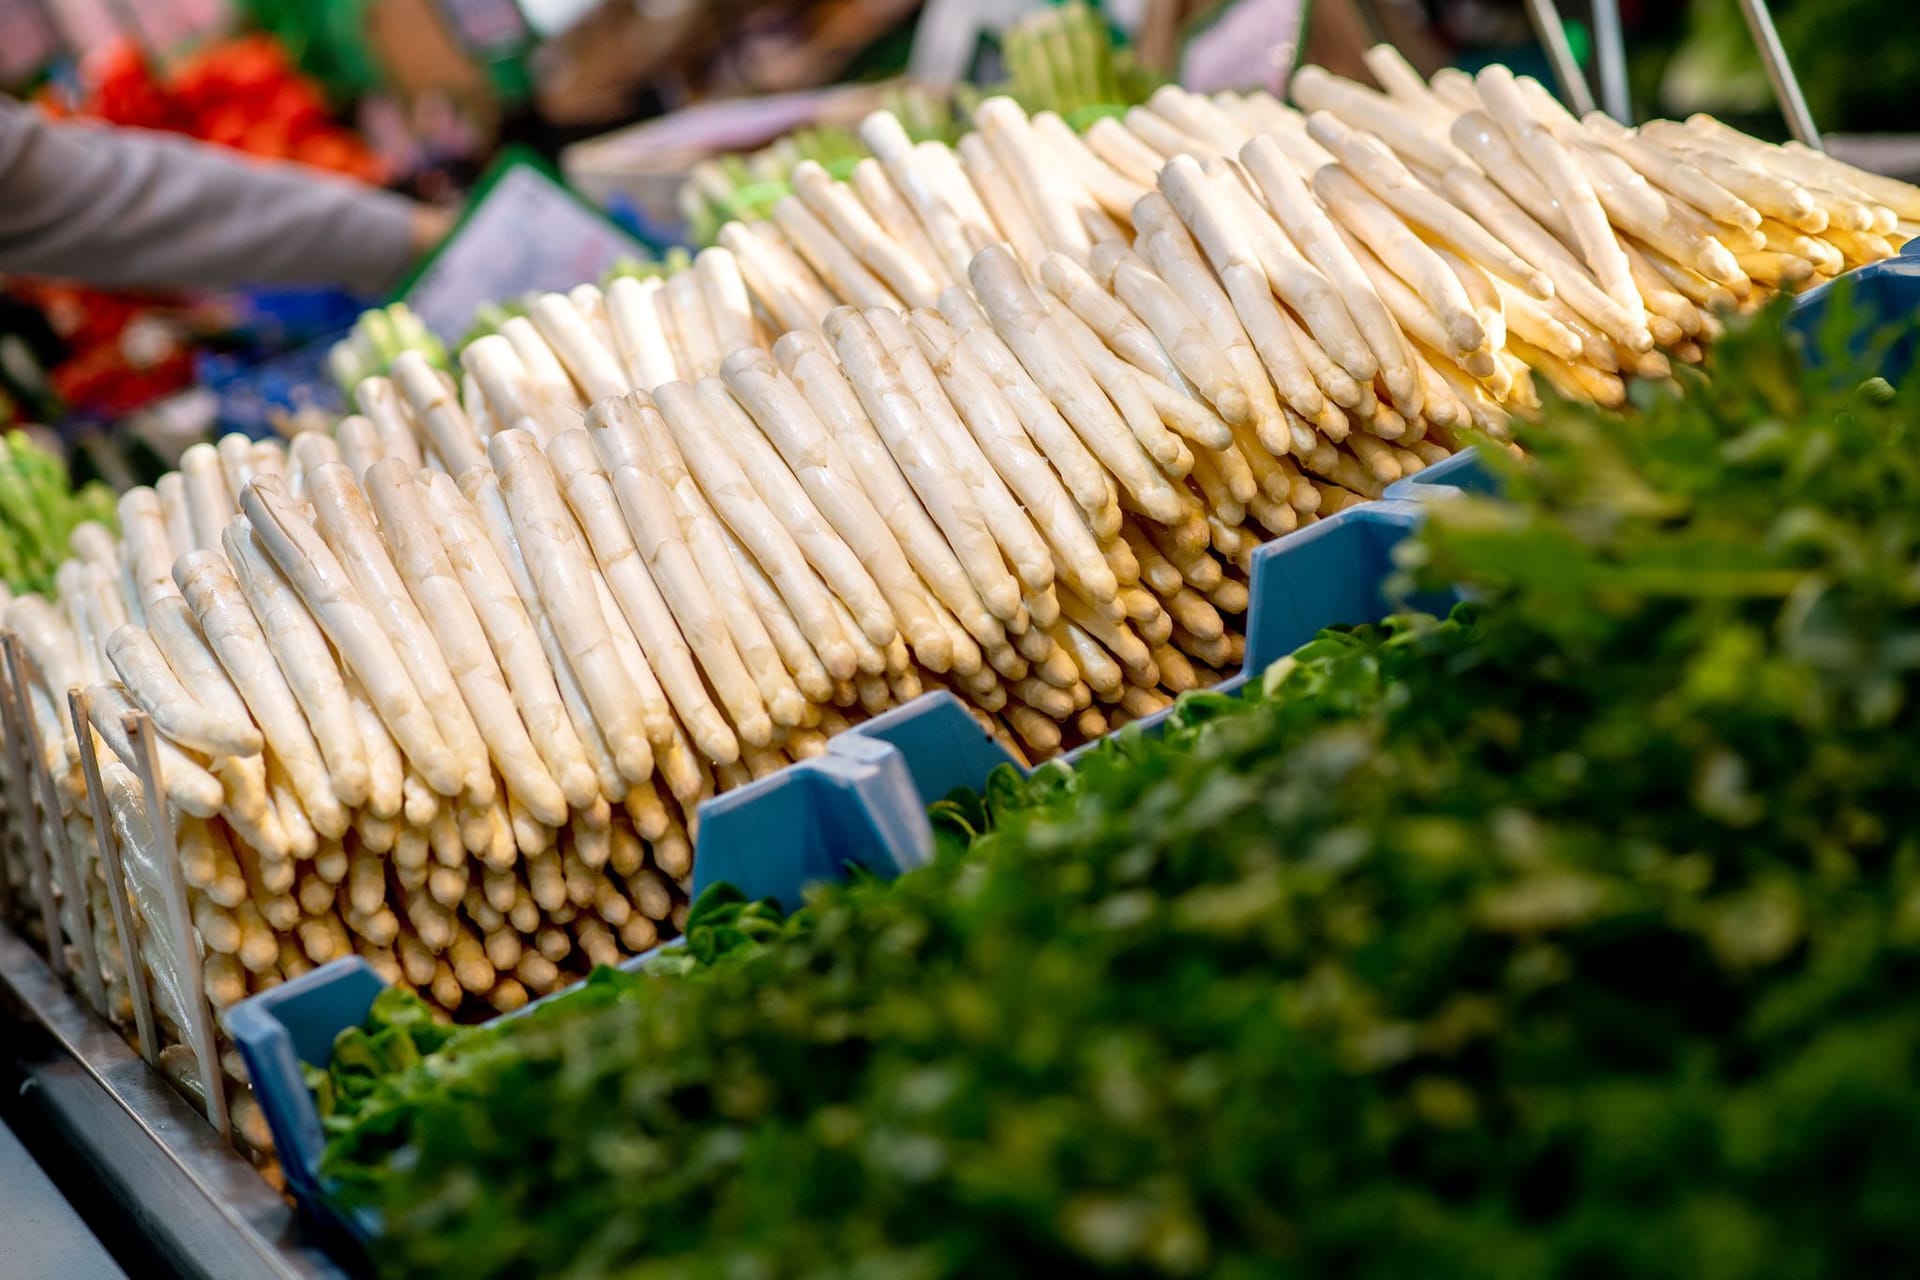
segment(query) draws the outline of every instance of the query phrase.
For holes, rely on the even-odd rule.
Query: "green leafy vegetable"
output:
[[[52,592],[54,571],[71,555],[67,543],[73,528],[84,521],[99,521],[111,529],[117,528],[114,493],[98,480],[74,489],[64,460],[35,442],[25,431],[14,429],[0,437],[0,581],[14,591]]]

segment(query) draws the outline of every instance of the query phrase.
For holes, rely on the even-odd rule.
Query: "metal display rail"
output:
[[[34,1155],[130,1275],[205,1280],[345,1280],[349,1273],[329,1257],[319,1233],[209,1126],[203,1114],[144,1062],[111,1027],[90,1013],[25,941],[0,926],[0,1086],[4,1086],[6,1123]]]

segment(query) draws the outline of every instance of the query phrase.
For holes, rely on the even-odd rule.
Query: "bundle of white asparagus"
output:
[[[935,687],[953,690],[1011,750],[1035,758],[1150,713],[1239,665],[1253,549],[1451,454],[1471,428],[1502,441],[1539,375],[1566,394],[1618,402],[1625,379],[1698,358],[1723,309],[1884,254],[1920,222],[1920,191],[1699,120],[1627,130],[1566,116],[1537,85],[1498,69],[1423,83],[1389,50],[1372,53],[1385,95],[1310,69],[1295,79],[1305,116],[1264,95],[1201,97],[1172,89],[1081,139],[1056,118],[990,99],[957,149],[911,143],[884,113],[861,128],[874,154],[843,184],[804,164],[768,223],[731,226],[679,276],[550,295],[462,353],[457,383],[411,353],[356,389],[360,413],[284,447],[232,438],[188,450],[179,471],[121,501],[122,540],[84,525],[54,601],[25,596],[5,608],[39,672],[27,703],[70,830],[98,877],[82,747],[99,756],[105,814],[124,843],[174,833],[215,1008],[348,953],[458,1013],[511,1008],[671,933],[683,909],[701,800],[822,750],[832,732]],[[138,708],[160,735],[164,814],[144,804],[122,715]],[[86,689],[92,713],[84,745],[62,713],[67,688]],[[109,917],[90,890],[104,967],[125,966]],[[142,929],[148,968],[177,961]]]

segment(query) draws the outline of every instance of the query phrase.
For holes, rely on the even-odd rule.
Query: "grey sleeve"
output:
[[[410,262],[410,203],[401,197],[293,165],[267,163],[168,134],[52,122],[33,109],[0,97],[0,272],[68,277],[101,286],[218,287],[237,285],[334,285],[364,294],[379,294],[394,283]]]

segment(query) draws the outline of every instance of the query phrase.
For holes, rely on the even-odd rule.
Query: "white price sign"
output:
[[[480,192],[477,203],[405,292],[404,301],[443,341],[456,342],[467,330],[479,305],[510,300],[533,291],[564,291],[584,282],[596,281],[622,256],[647,256],[647,249],[535,165],[514,162]]]

